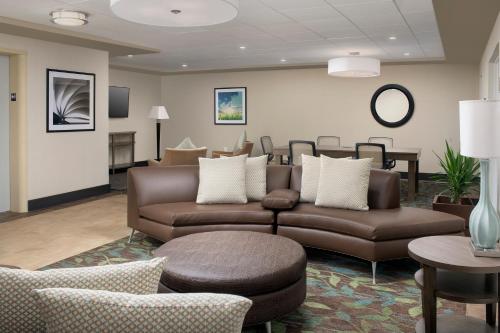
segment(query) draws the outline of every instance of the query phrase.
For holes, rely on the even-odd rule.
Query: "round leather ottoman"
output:
[[[169,257],[161,278],[159,292],[205,292],[235,294],[251,299],[253,304],[245,319],[245,326],[265,323],[295,310],[304,301],[306,293],[306,255],[302,246],[293,240],[281,236],[255,232],[237,231],[215,231],[189,235],[171,240],[156,250],[153,254],[158,257]]]

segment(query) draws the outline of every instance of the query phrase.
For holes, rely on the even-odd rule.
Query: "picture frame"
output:
[[[225,88],[214,88],[214,125],[247,125],[247,87],[227,87]]]
[[[46,93],[46,130],[48,133],[55,132],[68,132],[95,131],[95,73],[89,73],[53,69],[47,68]]]

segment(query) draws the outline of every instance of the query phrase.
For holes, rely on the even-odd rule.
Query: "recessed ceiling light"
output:
[[[189,65],[185,64],[180,65],[184,68],[189,67],[187,66]]]
[[[404,56],[410,56],[410,52],[406,52],[405,51]]]
[[[395,40],[398,38],[395,36],[391,36],[390,35],[389,40]]]
[[[136,23],[155,26],[174,27],[183,27],[206,26],[218,24],[233,20],[237,16],[239,7],[239,0],[191,0],[187,1],[177,0],[109,0],[111,11],[117,16],[123,19]]]
[[[133,58],[133,56],[134,55],[130,54],[126,57],[131,58]]]
[[[283,62],[287,62],[287,59],[282,58],[281,60],[280,58],[280,62],[285,63]]]
[[[88,14],[82,12],[65,10],[58,10],[52,12],[49,14],[51,18],[50,21],[56,24],[66,26],[79,26],[84,25],[88,23]]]
[[[243,45],[239,47],[241,50],[245,50],[246,48],[246,46],[243,46]]]

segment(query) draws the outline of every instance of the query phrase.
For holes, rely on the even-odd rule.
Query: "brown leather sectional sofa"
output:
[[[159,168],[134,168],[129,170],[128,179],[128,226],[160,240],[165,241],[192,233],[219,230],[239,230],[275,233],[291,238],[306,246],[338,252],[361,258],[372,262],[373,276],[375,280],[376,263],[380,261],[408,257],[407,244],[415,238],[432,235],[453,234],[464,234],[464,220],[457,216],[425,209],[406,207],[400,207],[400,178],[399,173],[375,169],[371,171],[368,198],[370,210],[365,212],[330,208],[321,208],[309,203],[295,203],[301,184],[301,166],[269,165],[267,171],[267,184],[268,196],[262,202],[251,202],[247,204],[233,204],[199,205],[195,203],[198,187],[198,166],[178,166]]]

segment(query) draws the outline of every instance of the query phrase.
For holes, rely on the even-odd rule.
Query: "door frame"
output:
[[[10,124],[10,129],[9,133],[10,141],[10,208],[12,212],[28,212],[27,163],[27,55],[24,51],[0,48],[0,54],[5,55],[9,57],[9,82],[10,92],[15,92],[17,97],[15,102],[9,102]]]

